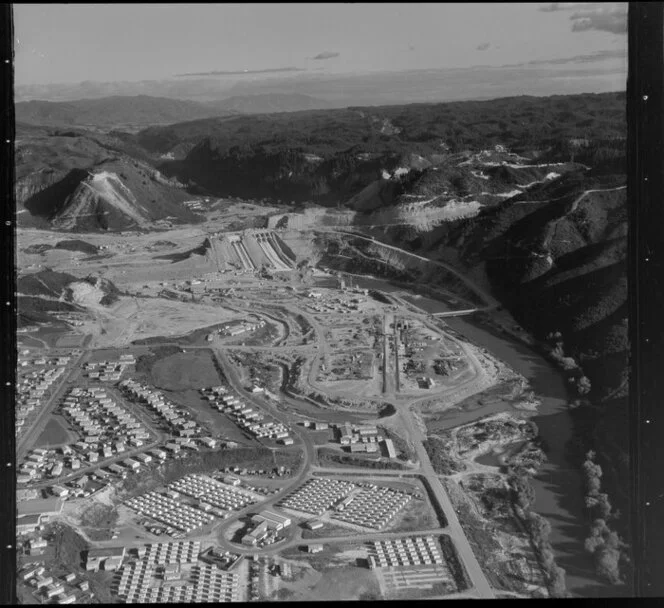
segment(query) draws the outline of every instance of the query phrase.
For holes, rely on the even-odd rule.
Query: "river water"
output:
[[[471,317],[445,318],[446,323],[453,329],[488,351],[527,378],[536,394],[542,401],[537,414],[531,418],[537,424],[540,436],[543,440],[547,459],[533,483],[536,499],[533,507],[535,511],[546,518],[551,525],[550,541],[556,557],[556,563],[566,571],[567,590],[575,597],[607,597],[615,594],[616,590],[595,577],[592,558],[585,552],[583,544],[589,530],[584,503],[583,479],[578,463],[570,462],[568,444],[572,437],[572,420],[568,406],[568,391],[562,374],[540,355],[527,346],[507,336],[487,329],[473,322]],[[485,414],[482,410],[476,410],[477,417]]]
[[[559,566],[565,569],[567,589],[574,597],[607,597],[617,594],[618,590],[595,577],[593,559],[584,551],[584,541],[590,531],[584,501],[584,487],[579,463],[571,462],[569,455],[569,443],[572,438],[573,423],[568,406],[570,396],[563,375],[536,351],[508,336],[489,329],[473,321],[473,316],[444,318],[447,325],[479,346],[484,348],[529,380],[534,391],[541,401],[538,411],[531,419],[537,424],[547,458],[533,484],[536,496],[533,509],[548,520],[551,526],[550,540]],[[353,286],[390,292],[406,290],[383,279],[353,277]],[[409,301],[429,313],[450,311],[449,305],[431,298],[413,296]],[[502,404],[487,407],[463,414],[464,421],[459,419],[459,413],[454,413],[455,424],[466,423],[483,416],[510,407]]]

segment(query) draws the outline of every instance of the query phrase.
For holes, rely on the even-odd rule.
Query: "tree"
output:
[[[562,568],[557,566],[553,566],[549,574],[549,584],[550,594],[552,597],[561,598],[567,596],[566,583],[565,579],[566,571]]]
[[[604,578],[613,584],[617,584],[621,582],[619,569],[620,551],[609,547],[604,547],[597,552],[597,573]]]
[[[574,359],[575,358],[569,357],[563,357],[560,362],[564,370],[568,371],[570,370],[577,369],[578,365]]]
[[[589,393],[591,389],[591,385],[590,380],[585,376],[581,376],[577,382],[577,390],[580,395],[584,395]]]
[[[529,515],[531,530],[538,543],[547,540],[551,531],[551,527],[548,520],[533,512]]]

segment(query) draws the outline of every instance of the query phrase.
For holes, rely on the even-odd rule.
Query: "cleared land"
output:
[[[206,351],[194,351],[174,354],[159,360],[151,367],[152,384],[158,388],[174,391],[179,391],[189,389],[198,389],[218,385],[221,380],[210,353]]]
[[[51,447],[61,445],[70,442],[72,436],[66,427],[66,423],[58,417],[52,417],[47,423],[44,429],[35,442],[35,447]]]

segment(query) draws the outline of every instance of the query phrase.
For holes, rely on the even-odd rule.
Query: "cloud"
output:
[[[324,51],[312,58],[315,60],[325,60],[337,57],[341,54],[337,52],[325,51]]]
[[[215,71],[193,73],[176,74],[175,77],[200,76],[213,76],[236,75],[245,75],[271,73],[292,72],[296,72],[307,71],[303,68],[291,67],[283,67],[279,68],[274,68],[255,70]]]
[[[588,63],[617,58],[626,58],[626,50],[604,50],[589,54],[578,55],[566,58],[543,60],[536,60],[528,62],[526,65],[537,65],[550,64],[555,65]]]
[[[627,34],[627,11],[623,8],[617,7],[612,9],[601,9],[581,11],[574,13],[570,18],[572,21],[572,31],[575,32],[592,31],[591,30],[608,32],[615,34]]]
[[[571,31],[576,32],[593,31],[601,31],[624,35],[627,31],[627,3],[613,2],[611,3],[550,3],[539,7],[539,11],[546,12],[575,11],[570,17],[572,24]]]
[[[555,65],[582,64],[603,61],[609,59],[626,59],[626,50],[603,50],[590,54],[576,55],[571,57],[535,60],[516,64],[508,64],[500,66],[504,68],[511,67],[538,66]]]
[[[619,4],[617,3],[568,3],[554,2],[543,5],[539,9],[540,12],[555,12],[575,10],[588,10],[600,8],[606,8],[607,6]]]
[[[489,42],[485,42],[483,43],[482,43],[476,47],[476,50],[481,51],[485,51],[489,49],[491,45]]]

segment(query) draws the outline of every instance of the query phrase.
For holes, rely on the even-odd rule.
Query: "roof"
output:
[[[95,549],[90,549],[87,556],[89,560],[90,558],[95,559],[113,557],[120,557],[125,555],[125,549],[124,545],[119,547],[111,547]]]
[[[37,526],[40,522],[41,515],[37,513],[38,514],[32,514],[23,516],[18,518],[16,522],[17,526],[32,525]]]
[[[280,523],[283,525],[290,521],[290,517],[282,515],[270,510],[262,510],[257,516],[258,518]]]
[[[41,499],[37,499],[22,501],[18,503],[18,515],[20,516],[24,515],[45,514],[58,513],[62,510],[63,500],[57,497],[51,497],[53,498]]]

